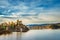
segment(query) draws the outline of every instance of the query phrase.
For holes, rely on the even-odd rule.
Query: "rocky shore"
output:
[[[0,35],[7,34],[11,34],[12,32],[8,30],[6,30],[0,29]]]

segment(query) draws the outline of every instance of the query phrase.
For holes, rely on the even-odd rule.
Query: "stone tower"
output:
[[[21,32],[25,32],[29,30],[29,28],[23,24],[22,25],[22,21],[17,20],[16,28],[15,26],[16,31]]]

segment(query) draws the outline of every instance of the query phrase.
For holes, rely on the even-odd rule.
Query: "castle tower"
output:
[[[23,24],[22,23],[22,21],[17,20],[17,25]]]
[[[17,20],[17,23],[15,27],[16,31],[25,32],[29,30],[27,27],[27,25],[26,27],[23,23],[22,25],[22,21]]]

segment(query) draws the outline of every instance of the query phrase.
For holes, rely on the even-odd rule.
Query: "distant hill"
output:
[[[43,29],[44,28],[48,29],[46,28],[56,29],[60,29],[60,23],[55,23],[51,24],[30,24],[26,26],[30,26],[28,27],[32,28],[35,27],[33,28],[41,27]]]
[[[28,25],[26,26],[41,26],[50,25],[48,24],[30,24]]]

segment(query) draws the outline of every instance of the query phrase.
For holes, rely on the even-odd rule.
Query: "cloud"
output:
[[[53,22],[60,22],[60,18],[59,17],[60,17],[60,0],[0,0],[0,2],[1,4],[0,4],[0,17],[2,18],[0,20],[3,20],[2,23],[4,20],[16,20],[19,19],[23,21],[23,23],[28,24],[28,23],[53,23]],[[3,20],[3,18],[5,19]]]

